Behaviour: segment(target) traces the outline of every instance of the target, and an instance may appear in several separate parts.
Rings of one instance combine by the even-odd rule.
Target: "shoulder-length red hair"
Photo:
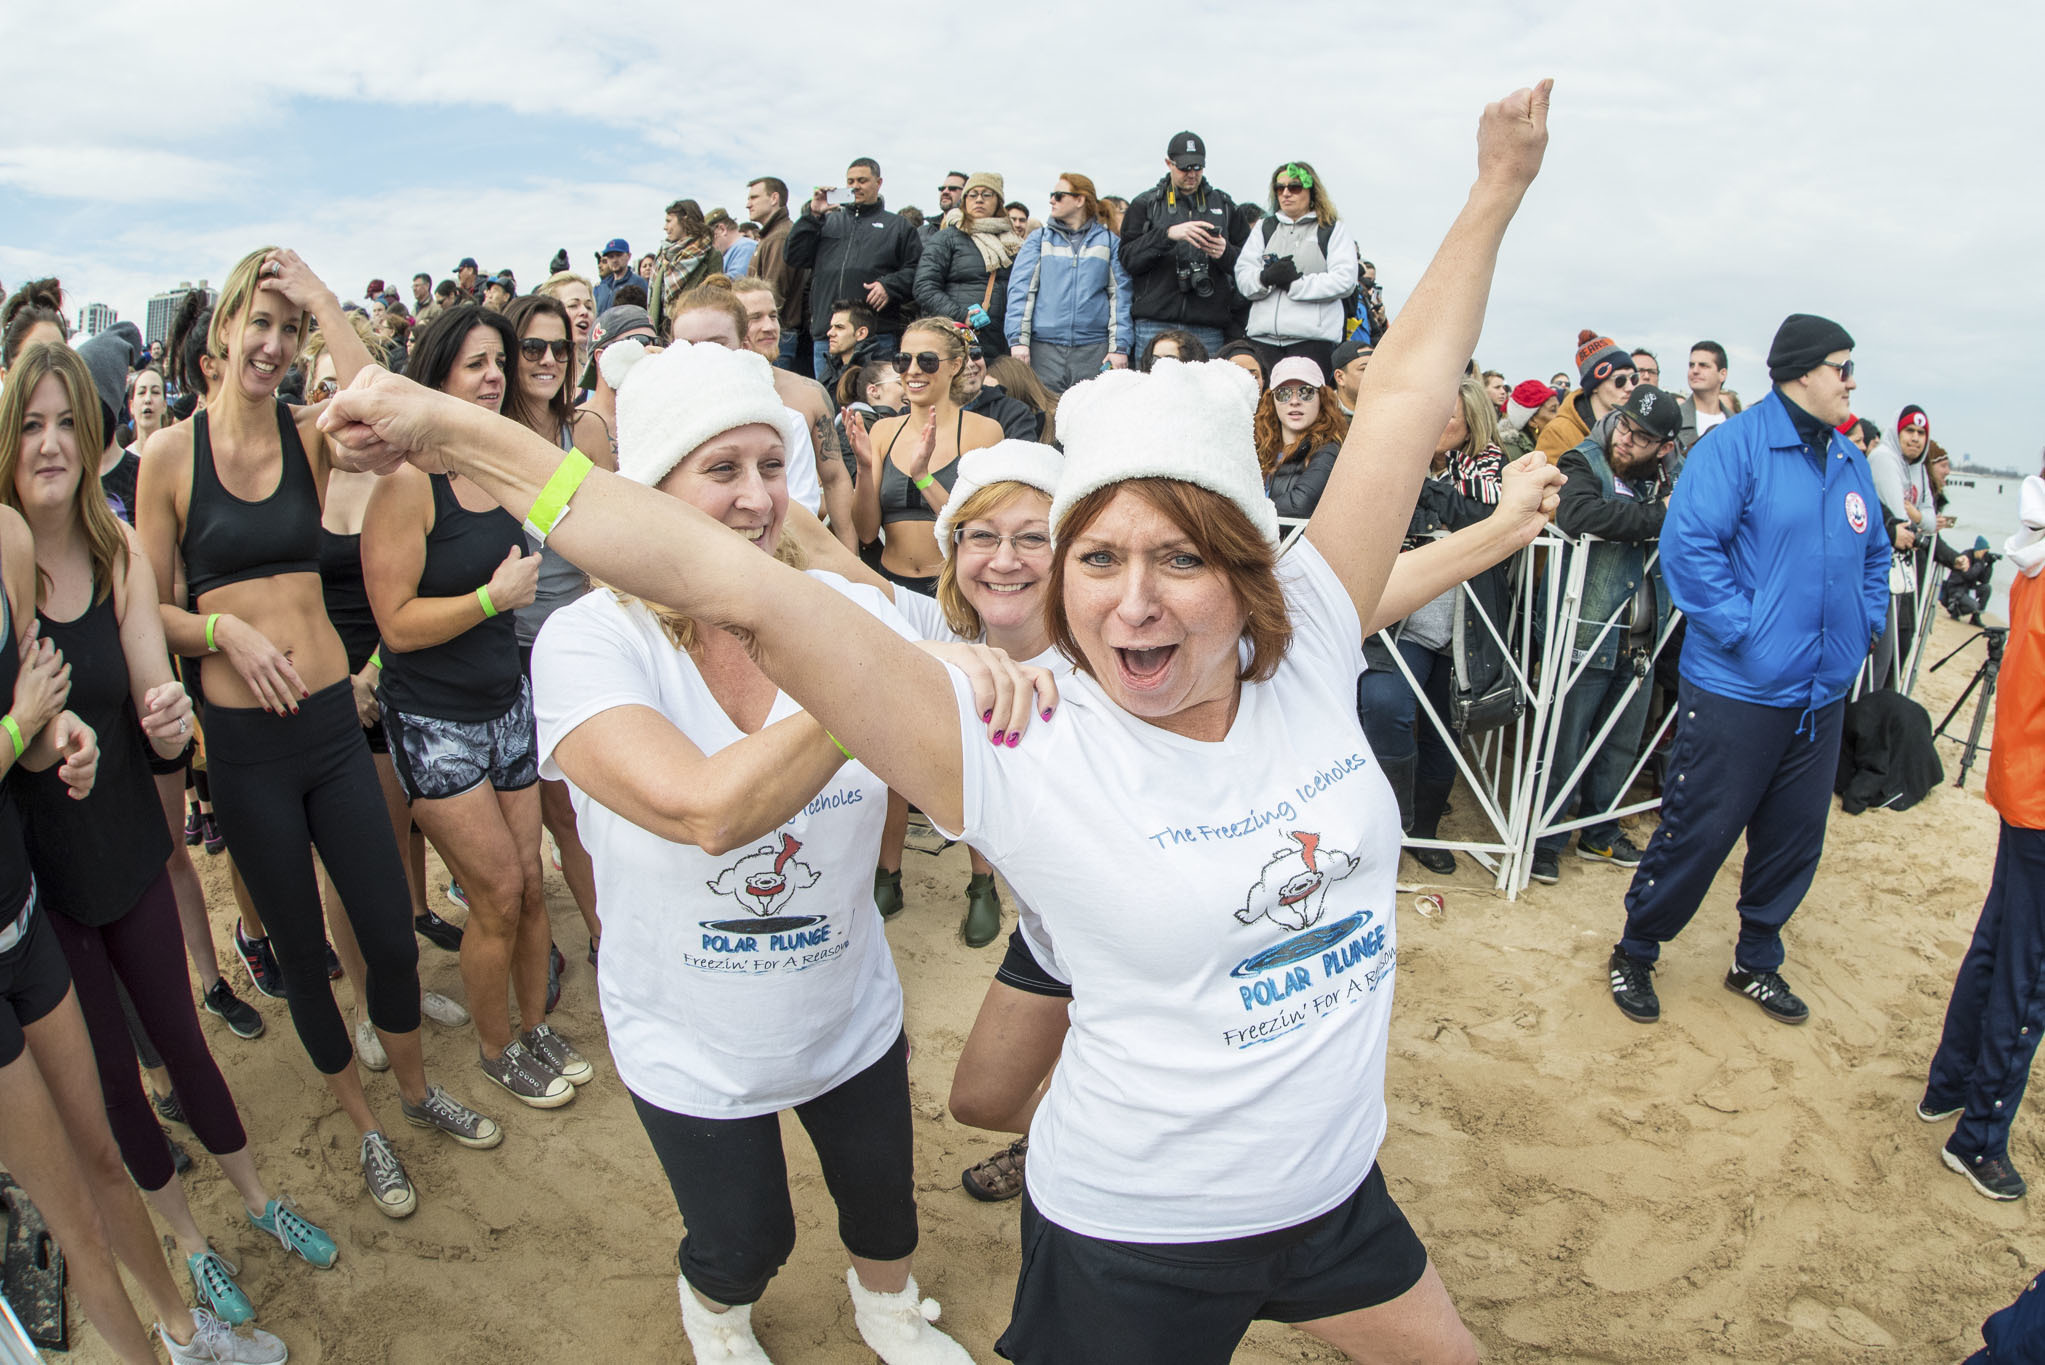
[[[1318,416],[1302,434],[1293,449],[1294,457],[1303,459],[1325,444],[1344,442],[1348,431],[1349,419],[1342,413],[1336,392],[1324,384],[1319,390],[1320,404]],[[1260,396],[1253,423],[1253,432],[1260,468],[1267,479],[1285,459],[1285,433],[1277,415],[1274,391],[1266,388]]]

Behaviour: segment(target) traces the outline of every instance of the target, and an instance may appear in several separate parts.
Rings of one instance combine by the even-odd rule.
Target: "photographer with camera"
[[[1980,615],[1990,600],[1994,562],[2001,557],[1990,552],[1987,537],[1977,536],[1972,552],[1964,556],[1949,573],[1940,591],[1941,604],[1953,619],[1968,618],[1972,625],[1979,627],[1983,624]]]
[[[2018,573],[2011,585],[2007,637],[2003,645],[1986,795],[2000,815],[2000,834],[1991,886],[1949,1001],[1941,1037],[1916,1114],[1928,1124],[1960,1118],[1940,1157],[1987,1198],[2010,1201],[2022,1197],[2027,1186],[2008,1158],[2009,1136],[2038,1042],[2039,1005],[2045,1001],[2045,580],[2045,477],[2026,478],[2020,496],[2020,526],[2005,544],[2005,556]],[[1991,659],[1997,642],[1990,633]]]
[[[1183,131],[1170,138],[1166,153],[1166,176],[1131,201],[1120,230],[1122,263],[1132,280],[1135,353],[1141,354],[1155,335],[1179,328],[1193,333],[1212,355],[1220,351],[1236,294],[1233,280],[1238,258],[1250,230],[1230,196],[1205,181],[1206,150],[1201,137]]]

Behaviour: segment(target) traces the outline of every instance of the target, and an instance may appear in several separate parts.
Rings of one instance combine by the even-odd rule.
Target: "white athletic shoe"
[[[940,1307],[934,1299],[919,1299],[919,1289],[912,1275],[903,1291],[893,1294],[869,1290],[860,1284],[855,1270],[848,1267],[847,1282],[855,1309],[855,1322],[862,1340],[888,1365],[973,1365],[971,1356],[960,1344],[932,1325],[940,1315]]]
[[[382,1072],[388,1070],[390,1064],[386,1052],[372,1023],[366,1018],[358,1021],[354,1033],[356,1056],[363,1066],[373,1071]]]
[[[471,1021],[470,1013],[462,1004],[436,992],[426,991],[422,994],[421,1011],[426,1017],[443,1026],[450,1028],[466,1027]]]
[[[205,1308],[195,1306],[191,1311],[197,1330],[191,1342],[180,1346],[160,1323],[157,1327],[174,1365],[280,1365],[288,1359],[289,1351],[278,1337],[253,1327],[246,1336],[239,1335]]]
[[[677,1284],[683,1325],[698,1365],[773,1365],[755,1337],[750,1323],[751,1305],[732,1306],[722,1313],[713,1312],[702,1304],[684,1278],[678,1276]]]

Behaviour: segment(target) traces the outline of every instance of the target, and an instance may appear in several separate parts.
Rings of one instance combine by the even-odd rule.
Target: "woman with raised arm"
[[[115,518],[85,461],[97,458],[102,408],[85,362],[67,347],[31,348],[0,406],[0,502],[23,514],[35,535],[40,628],[71,668],[70,706],[97,734],[101,750],[94,791],[80,802],[57,772],[25,773],[14,779],[26,821],[31,867],[86,1016],[109,1119],[133,1178],[173,1233],[200,1302],[231,1325],[250,1321],[255,1308],[198,1225],[136,1070],[123,996],[167,1069],[183,1115],[240,1194],[248,1221],[319,1269],[333,1265],[338,1249],[329,1235],[269,1193],[257,1171],[236,1103],[206,1043],[186,983],[177,909],[166,862],[172,846],[150,774],[149,758],[176,759],[191,744],[190,701],[171,674],[148,563],[131,548],[132,532]]]
[[[314,847],[341,893],[367,969],[369,1012],[397,1077],[405,1119],[482,1148],[502,1141],[498,1125],[427,1082],[419,1040],[420,992],[407,886],[355,705],[345,648],[326,614],[319,572],[319,529],[326,474],[333,463],[354,463],[317,425],[321,405],[292,409],[275,398],[278,383],[298,353],[309,316],[318,320],[344,383],[368,366],[368,355],[333,294],[291,251],[266,247],[249,254],[230,271],[211,317],[206,348],[220,369],[218,382],[191,424],[162,431],[145,454],[138,493],[138,534],[155,578],[165,634],[174,653],[199,660],[213,798],[246,884],[277,946],[294,1026],[311,1060],[359,1134],[363,1172],[379,1212],[403,1218],[416,1208],[416,1192],[363,1091],[347,1028],[330,991]]]
[[[937,824],[980,846],[1038,916],[1073,989],[1072,1029],[1031,1127],[1021,1273],[1011,1323],[997,1349],[1014,1361],[1226,1362],[1253,1319],[1287,1320],[1361,1360],[1471,1361],[1476,1347],[1375,1164],[1389,1119],[1382,1094],[1393,972],[1397,813],[1352,710],[1364,623],[1376,620],[1409,515],[1480,328],[1499,245],[1546,147],[1547,83],[1488,107],[1479,126],[1479,173],[1468,200],[1364,379],[1353,436],[1300,543],[1277,563],[1275,513],[1260,487],[1245,380],[1206,365],[1101,376],[1061,406],[1067,457],[1049,519],[1057,542],[1046,591],[1052,640],[1075,665],[1056,715],[1019,747],[984,743],[981,702],[964,682],[829,586],[767,561],[704,515],[559,456],[548,443],[373,371],[322,419],[365,458],[461,470],[615,589],[744,634],[764,673]],[[1538,505],[1518,533],[1529,539],[1544,519]]]
[[[917,1241],[902,995],[866,879],[882,824],[883,785],[772,684],[734,633],[602,588],[558,611],[541,634],[533,660],[543,769],[570,782],[609,916],[598,986],[615,1059],[687,1223],[678,1286],[683,1324],[699,1361],[766,1362],[750,1313],[795,1243],[777,1111],[793,1109],[818,1148],[853,1267],[847,1276],[860,1335],[891,1365],[964,1363],[966,1353],[923,1319],[908,1262]],[[604,376],[617,390],[622,477],[711,515],[745,555],[800,562],[787,517],[820,527],[789,499],[785,465],[801,421],[780,402],[766,360],[754,353],[680,341],[656,356],[630,341],[605,352]],[[904,637],[911,632],[876,590],[817,575],[863,616]],[[1027,722],[1005,709],[989,730],[1015,730]]]

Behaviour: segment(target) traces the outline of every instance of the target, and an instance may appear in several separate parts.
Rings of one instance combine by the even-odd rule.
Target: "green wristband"
[[[208,616],[205,625],[205,642],[208,652],[219,652],[219,647],[216,642],[215,637],[216,626],[221,617],[221,613],[215,613]]]
[[[913,485],[916,491],[924,491],[936,482],[935,475],[927,474],[914,481]]]
[[[481,606],[486,620],[495,617],[498,613],[488,593],[487,584],[476,589],[476,596]]]
[[[525,529],[543,545],[567,511],[569,502],[592,468],[592,461],[577,448],[571,448],[544,486],[525,519]]]
[[[377,668],[380,672],[383,668],[383,664],[380,657],[380,649],[371,655],[368,660],[368,664]]]
[[[11,714],[0,715],[0,730],[4,730],[12,743],[15,759],[19,760],[25,751],[26,743],[16,720]]]
[[[836,737],[827,730],[826,735],[847,761],[857,761],[854,757]],[[3,722],[11,728],[12,722],[10,716]],[[17,747],[19,747],[19,741],[17,736]]]

